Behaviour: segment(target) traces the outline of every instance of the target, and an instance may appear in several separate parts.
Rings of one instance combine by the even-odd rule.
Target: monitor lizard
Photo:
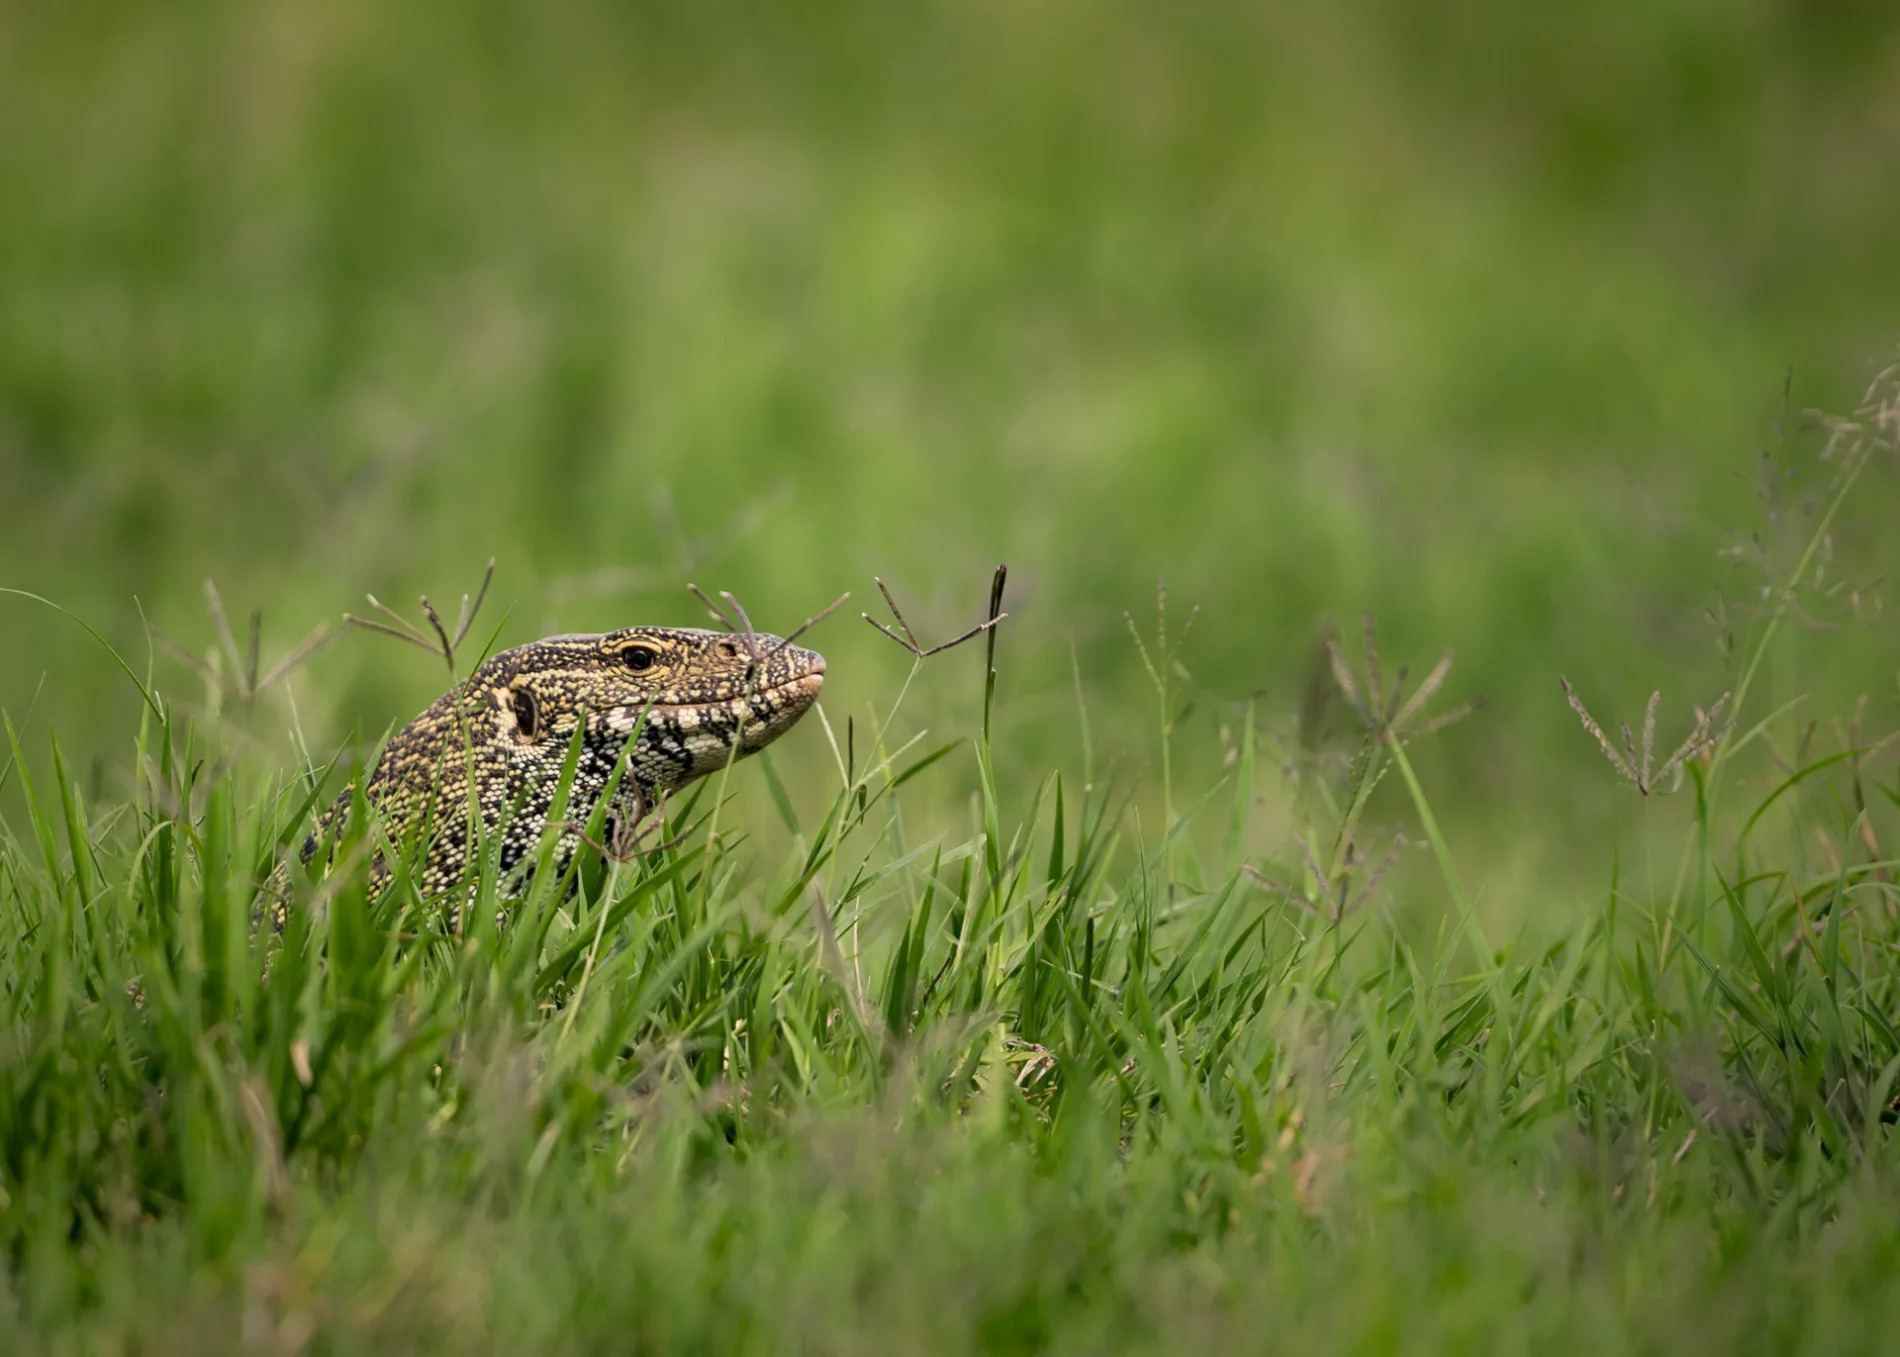
[[[823,656],[768,635],[640,626],[605,633],[556,636],[497,653],[395,734],[384,748],[364,787],[364,798],[379,814],[393,841],[427,827],[414,877],[421,894],[454,903],[481,840],[499,834],[498,867],[504,878],[536,849],[549,818],[559,777],[577,728],[585,722],[568,810],[556,841],[555,867],[562,872],[581,844],[581,830],[625,751],[626,769],[609,815],[609,837],[623,837],[663,795],[763,748],[788,730],[815,702],[826,674]],[[351,785],[324,812],[301,852],[307,864],[343,829],[356,795]],[[281,930],[290,896],[288,867],[279,866],[266,889],[266,908]],[[371,862],[371,891],[380,894],[390,875],[380,855]],[[479,808],[481,835],[474,834],[470,808]]]

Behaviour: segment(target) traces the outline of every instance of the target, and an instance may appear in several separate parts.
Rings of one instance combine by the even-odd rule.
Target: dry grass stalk
[[[1369,612],[1363,621],[1367,671],[1363,685],[1355,677],[1333,636],[1325,638],[1328,663],[1339,689],[1373,735],[1382,740],[1408,743],[1470,716],[1485,705],[1487,696],[1480,694],[1439,715],[1416,725],[1412,724],[1427,703],[1439,692],[1451,670],[1454,652],[1447,650],[1411,695],[1400,703],[1408,670],[1401,664],[1389,693],[1385,690],[1378,655],[1375,618]]]
[[[890,590],[880,578],[873,579],[891,612],[899,630],[895,631],[865,613],[861,613],[863,619],[920,660],[948,650],[992,629],[1010,614],[999,611],[1005,568],[999,566],[993,581],[988,619],[950,640],[927,648],[923,647],[906,621]]]
[[[1653,765],[1655,723],[1660,700],[1660,690],[1653,692],[1646,706],[1640,754],[1628,723],[1621,724],[1625,753],[1620,753],[1581,701],[1567,677],[1560,675],[1560,684],[1568,702],[1584,729],[1595,739],[1620,776],[1646,796],[1690,759],[1712,751],[1733,724],[1720,718],[1731,695],[1725,691],[1707,711],[1695,707],[1695,724],[1688,737],[1672,752],[1659,768]]]
[[[344,623],[395,637],[442,657],[450,672],[454,672],[456,654],[484,601],[495,572],[495,558],[490,557],[482,582],[472,600],[466,592],[462,597],[455,629],[452,637],[427,595],[420,596],[420,605],[434,635],[434,639],[398,614],[371,594],[366,596],[370,605],[389,619],[388,623],[344,613]]]
[[[250,616],[247,649],[240,655],[220,594],[212,580],[203,581],[207,605],[219,634],[220,652],[229,671],[208,662],[148,622],[147,630],[153,641],[198,673],[211,687],[231,693],[240,703],[248,705],[286,679],[297,667],[312,658],[341,634],[327,622],[321,622],[266,672],[260,673],[262,610],[254,610]]]
[[[1364,861],[1353,845],[1348,845],[1344,867],[1336,882],[1329,879],[1304,837],[1296,833],[1294,838],[1314,879],[1318,883],[1317,900],[1262,872],[1249,864],[1242,864],[1241,870],[1257,884],[1333,926],[1339,925],[1373,896],[1396,861],[1405,840],[1402,834],[1395,836],[1379,864],[1355,891],[1350,889],[1352,880]]]
[[[749,658],[754,665],[767,661],[838,609],[850,596],[848,590],[830,604],[806,619],[768,650],[760,650],[757,636],[744,607],[731,591],[719,591],[726,606],[722,607],[695,584],[690,583],[685,587],[707,608],[709,613],[724,629],[741,637]]]

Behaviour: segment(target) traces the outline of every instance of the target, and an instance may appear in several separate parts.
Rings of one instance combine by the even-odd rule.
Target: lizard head
[[[750,638],[707,630],[636,626],[603,634],[558,636],[499,654],[480,668],[469,683],[476,701],[492,713],[495,735],[512,762],[558,766],[579,723],[585,721],[589,757],[614,759],[637,729],[638,741],[629,757],[631,774],[650,791],[669,791],[765,747],[792,726],[816,700],[826,671],[823,656],[760,633]]]

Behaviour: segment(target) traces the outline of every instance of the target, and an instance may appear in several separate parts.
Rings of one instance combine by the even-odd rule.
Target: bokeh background
[[[1522,914],[1604,889],[1604,847],[1641,820],[1561,701],[1560,670],[1610,719],[1663,687],[1665,738],[1729,683],[1709,610],[1741,604],[1791,536],[1825,478],[1803,409],[1849,411],[1900,340],[1900,12],[1883,0],[1605,0],[1584,10],[1492,0],[1277,3],[641,4],[14,4],[0,9],[0,584],[42,593],[85,617],[143,667],[145,618],[199,652],[214,643],[200,582],[215,578],[236,618],[262,607],[266,660],[363,597],[452,599],[500,561],[485,621],[509,645],[549,632],[703,617],[683,583],[735,590],[761,626],[781,631],[848,588],[854,601],[813,638],[833,661],[826,711],[864,721],[897,693],[908,660],[855,617],[883,575],[930,638],[976,621],[996,562],[1013,572],[1002,655],[1001,772],[1016,795],[1079,759],[1078,672],[1098,762],[1154,779],[1154,704],[1122,615],[1151,620],[1156,578],[1167,577],[1172,617],[1202,608],[1187,648],[1181,777],[1204,786],[1250,697],[1276,723],[1298,710],[1322,627],[1378,612],[1388,664],[1458,649],[1451,699],[1486,690],[1491,707],[1420,752],[1486,909]],[[105,796],[124,786],[138,698],[105,654],[66,618],[0,597],[0,702],[41,759],[50,725]],[[439,661],[353,632],[298,673],[290,689],[313,753],[370,742],[445,686]],[[1777,695],[1817,687],[1822,718],[1862,691],[1892,703],[1891,645],[1847,614],[1821,662],[1793,649],[1775,667]],[[972,649],[936,660],[907,699],[903,728],[968,733],[982,666]],[[1877,575],[1895,516],[1893,469],[1879,466],[1841,537],[1839,578]],[[294,760],[283,694],[222,728],[269,767]],[[835,777],[821,731],[803,728],[775,763],[797,796],[815,801]],[[160,685],[200,702],[202,683],[161,653]],[[956,815],[968,774],[946,767],[931,794]]]

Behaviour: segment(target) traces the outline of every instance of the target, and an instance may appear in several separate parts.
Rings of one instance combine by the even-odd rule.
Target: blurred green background
[[[1176,618],[1198,603],[1182,777],[1214,767],[1250,693],[1275,721],[1297,710],[1322,625],[1378,612],[1388,664],[1458,648],[1451,699],[1487,690],[1490,710],[1421,751],[1450,830],[1491,910],[1538,906],[1525,884],[1594,893],[1633,805],[1561,704],[1560,669],[1609,720],[1665,689],[1664,738],[1728,684],[1706,608],[1760,587],[1750,533],[1778,552],[1823,479],[1800,410],[1849,411],[1900,337],[1900,22],[1885,0],[1609,0],[1581,11],[1487,0],[1337,4],[553,5],[15,4],[0,17],[0,580],[72,607],[143,663],[142,615],[197,650],[213,643],[200,581],[214,577],[236,616],[264,608],[266,658],[363,597],[451,599],[500,559],[488,620],[513,644],[547,632],[698,619],[683,582],[736,591],[761,627],[782,631],[848,587],[854,601],[813,638],[832,660],[827,713],[864,718],[896,693],[907,659],[854,617],[886,577],[930,638],[976,621],[996,562],[1013,571],[1002,659],[1002,771],[1012,795],[1079,758],[1071,645],[1101,760],[1153,769],[1154,706],[1121,615],[1148,618],[1163,574]],[[0,597],[0,702],[43,755],[49,723],[108,794],[123,786],[137,696],[81,630],[46,609]],[[445,685],[439,662],[354,632],[298,674],[292,692],[314,752],[374,739]],[[1862,690],[1893,699],[1892,651],[1847,617],[1820,669],[1791,651],[1775,672],[1780,693],[1821,685],[1821,717]],[[940,736],[969,731],[981,662],[967,650],[935,662],[905,712]],[[1841,576],[1875,573],[1894,519],[1893,468],[1880,466],[1840,541]],[[834,775],[820,731],[799,730],[776,763],[802,798]],[[277,768],[293,757],[281,697],[244,723]],[[161,654],[161,684],[189,699],[202,685]],[[968,778],[947,769],[937,784],[952,814]]]

